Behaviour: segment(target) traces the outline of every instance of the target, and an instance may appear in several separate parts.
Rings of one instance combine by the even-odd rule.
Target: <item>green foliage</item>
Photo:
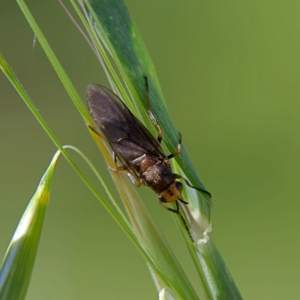
[[[139,33],[126,7],[122,1],[103,1],[97,1],[71,2],[82,21],[94,46],[93,50],[99,58],[106,72],[114,90],[127,104],[135,114],[142,119],[149,129],[153,129],[146,112],[144,76],[148,77],[150,95],[151,109],[157,117],[164,130],[164,143],[171,153],[178,143],[178,134],[169,116],[165,106],[162,93],[155,70],[150,57]],[[162,299],[198,299],[197,295],[172,251],[147,212],[137,195],[133,186],[120,174],[112,171],[112,176],[118,189],[129,217],[129,221],[124,215],[107,189],[102,179],[87,158],[81,154],[94,171],[109,197],[109,203],[96,189],[74,163],[41,116],[9,67],[1,56],[1,68],[12,83],[41,125],[54,143],[87,186],[103,205],[133,243],[144,258],[148,265]],[[196,239],[196,243],[191,243],[183,226],[178,222],[194,262],[208,299],[242,299],[220,255],[208,235],[211,228],[210,219],[211,202],[207,195],[186,189],[186,196],[191,204],[190,211],[186,206],[182,207],[191,228],[192,234]],[[85,123],[91,124],[91,119],[85,107],[68,76],[62,67],[24,2],[19,0],[18,3],[75,106],[82,116]],[[18,289],[24,298],[36,255],[36,251],[39,239],[35,239],[34,252],[25,252],[25,256],[11,256],[10,250],[5,259],[2,270],[5,274],[21,274],[19,262],[28,257],[29,265],[27,279],[23,281]],[[191,164],[184,147],[174,163],[174,168],[189,180],[194,186],[203,187],[196,173]],[[92,136],[95,140],[109,165],[113,164],[108,149],[99,136],[91,132]],[[39,237],[45,210],[35,212],[42,217],[38,224],[33,222],[34,230],[37,230]],[[5,292],[12,293],[14,286],[10,284],[5,288]],[[10,282],[16,282],[20,276],[14,275]],[[22,248],[26,247],[27,240]],[[13,273],[13,268],[18,271]]]

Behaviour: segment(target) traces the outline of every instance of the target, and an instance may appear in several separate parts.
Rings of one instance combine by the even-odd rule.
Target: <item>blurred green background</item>
[[[245,299],[296,299],[300,298],[299,281],[299,246],[300,212],[298,179],[300,174],[299,140],[300,84],[300,3],[295,1],[198,1],[128,1],[127,4],[155,63],[170,114],[177,127],[183,134],[183,141],[203,183],[213,195],[213,238],[242,294]],[[155,299],[157,295],[146,266],[137,251],[62,158],[59,162],[54,175],[51,198],[28,299]],[[56,149],[4,76],[0,73],[0,233],[0,253],[2,258],[20,217]],[[77,146],[91,158],[108,181],[110,177],[105,165],[81,118],[71,103],[39,44],[32,48],[33,34],[16,3],[10,0],[2,0],[0,6],[0,50],[11,65],[35,103],[62,143]],[[26,2],[31,10],[83,99],[86,86],[93,82],[108,84],[92,52],[56,1],[32,1]],[[191,261],[172,216],[159,206],[156,196],[148,189],[140,188],[147,207],[171,244],[196,288],[200,291],[200,285]],[[80,166],[95,180],[91,173],[80,159],[72,154]]]

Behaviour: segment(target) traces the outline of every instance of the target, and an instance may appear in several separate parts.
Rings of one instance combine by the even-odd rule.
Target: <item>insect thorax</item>
[[[162,191],[166,189],[175,179],[175,177],[172,172],[169,162],[162,159],[145,158],[141,164],[141,168],[140,177],[145,181],[146,185],[153,189],[158,195]]]

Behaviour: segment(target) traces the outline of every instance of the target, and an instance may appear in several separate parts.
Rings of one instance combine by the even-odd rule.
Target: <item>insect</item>
[[[146,96],[148,107],[148,113],[150,118],[158,130],[158,136],[156,140],[148,130],[131,112],[118,96],[105,87],[95,84],[91,84],[87,87],[86,94],[88,107],[95,124],[99,127],[105,139],[110,145],[113,151],[113,156],[116,163],[116,172],[124,172],[131,176],[136,182],[138,186],[144,185],[148,187],[158,194],[159,202],[164,208],[180,216],[192,240],[192,238],[185,220],[179,210],[178,201],[187,204],[189,203],[182,199],[183,184],[176,180],[181,179],[189,186],[212,197],[208,191],[192,186],[188,180],[179,175],[172,172],[171,166],[169,160],[179,154],[181,149],[181,135],[179,134],[179,142],[176,151],[167,156],[162,149],[161,144],[163,133],[158,121],[150,109],[149,101],[148,82],[145,76]],[[164,205],[164,203],[171,203],[176,202],[176,209],[170,208]],[[122,164],[121,166],[117,166],[117,157]],[[92,130],[97,132],[95,129],[91,128]]]

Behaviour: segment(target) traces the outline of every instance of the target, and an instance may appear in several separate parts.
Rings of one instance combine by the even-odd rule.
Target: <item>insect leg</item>
[[[117,159],[117,157],[114,151],[112,153],[112,157],[115,163],[116,168],[115,169],[111,168],[110,169],[110,170],[115,171],[124,171],[126,170],[124,165],[120,166],[118,166]],[[129,172],[124,172],[124,174],[127,173]]]
[[[96,134],[106,141],[108,140],[91,126],[88,124],[87,123],[87,127]]]
[[[183,216],[179,210],[179,206],[177,200],[176,203],[176,209],[173,209],[165,206],[162,201],[159,202],[163,208],[180,216],[181,219],[184,226],[185,227],[192,242],[194,242],[193,238],[192,237],[191,233],[187,224]]]
[[[116,172],[121,174],[128,175],[128,171],[126,170],[124,166],[118,166],[115,168],[109,166],[108,169],[113,172]]]
[[[158,131],[158,137],[157,139],[159,143],[161,143],[163,135],[162,129],[161,128],[159,124],[157,119],[150,109],[149,89],[148,84],[148,80],[146,76],[144,76],[146,89],[146,93],[147,111],[149,116],[154,125],[157,127]]]
[[[176,156],[180,153],[181,149],[182,137],[181,133],[179,131],[179,140],[177,148],[177,152],[176,150],[175,152],[170,154],[169,156],[168,154],[168,159],[170,159]]]
[[[116,163],[116,168],[108,167],[109,170],[113,172],[116,172],[120,174],[129,176],[130,178],[130,179],[135,186],[139,187],[143,185],[143,182],[142,182],[135,177],[126,169],[124,165],[120,166],[117,166],[116,156],[114,152],[113,153],[113,157]]]
[[[190,187],[195,189],[206,194],[211,198],[211,193],[203,189],[196,187],[192,186],[188,180],[180,175],[176,174],[172,174],[175,175],[176,180],[177,179],[181,179],[184,180],[186,184]]]

